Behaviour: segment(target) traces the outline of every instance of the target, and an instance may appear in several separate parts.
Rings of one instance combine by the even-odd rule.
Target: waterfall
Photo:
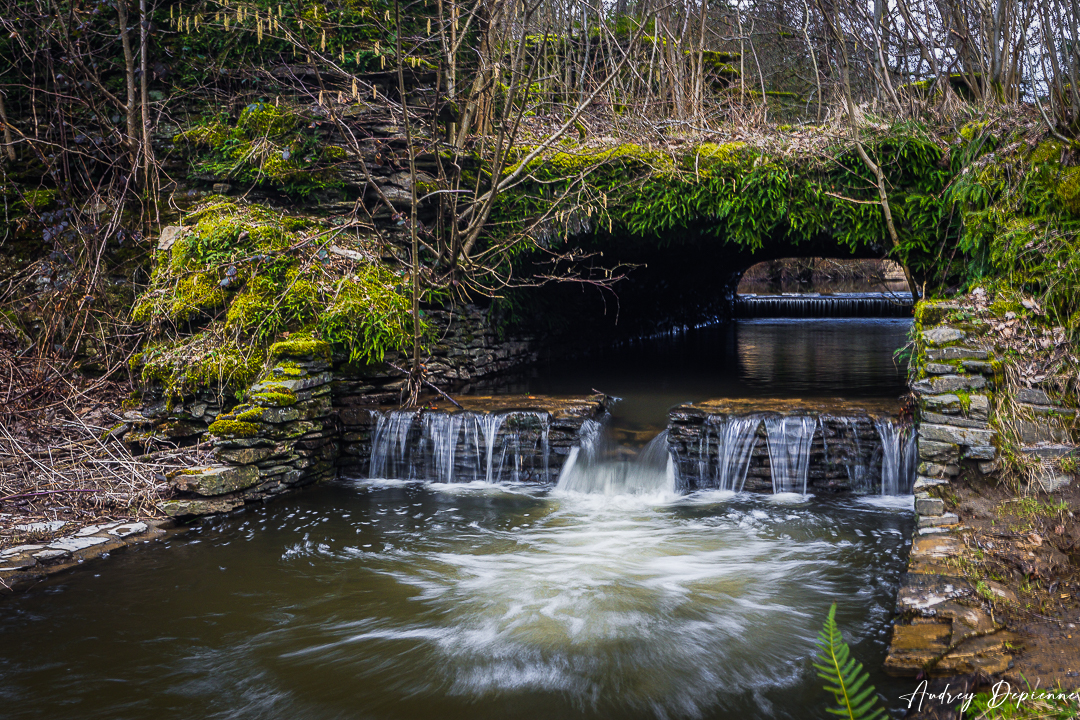
[[[369,464],[369,478],[400,478],[407,479],[414,476],[414,469],[411,464],[410,437],[416,417],[416,411],[393,411],[379,415],[372,439],[372,451]]]
[[[546,481],[550,472],[549,417],[547,413],[530,411],[493,414],[468,412],[450,413],[403,411],[391,411],[379,415],[372,437],[369,477],[386,479],[429,480],[446,483],[480,481],[492,482],[515,482],[540,479]]]
[[[771,416],[764,419],[767,435],[769,459],[774,493],[795,492],[799,489],[805,495],[809,468],[811,442],[818,423],[817,416],[795,416],[779,417]]]
[[[630,460],[616,459],[604,434],[602,424],[587,419],[581,430],[581,445],[577,448],[573,448],[561,473],[556,487],[556,491],[603,495],[644,495],[660,493],[673,493],[675,489],[675,472],[673,460],[668,449],[668,434],[666,430],[656,436]]]
[[[719,419],[715,416],[709,416],[708,423],[713,428],[707,428],[703,435],[707,438],[711,429],[716,435],[718,448],[716,472],[714,479],[717,489],[741,492],[745,483],[757,430],[762,420],[761,416],[728,416]],[[704,472],[701,477],[707,477]]]
[[[900,296],[890,293],[847,293],[834,295],[803,294],[799,295],[742,295],[736,297],[733,308],[734,316],[741,318],[831,318],[854,317],[910,317],[912,310],[912,304],[909,296]]]
[[[915,477],[916,461],[915,453],[916,449],[915,435],[889,418],[877,418],[874,423],[882,443],[881,495],[906,495],[912,492]]]
[[[860,418],[852,417],[836,417],[829,419],[837,424],[837,440],[831,450],[823,440],[826,456],[829,463],[842,465],[847,475],[850,489],[855,492],[872,493],[874,489],[870,480],[869,467],[863,452],[859,426]],[[826,422],[823,417],[823,427]],[[841,435],[842,430],[846,437]]]

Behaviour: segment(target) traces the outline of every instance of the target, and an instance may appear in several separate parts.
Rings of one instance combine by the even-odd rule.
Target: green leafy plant
[[[819,671],[817,675],[825,681],[824,688],[834,696],[836,706],[826,709],[830,714],[853,720],[876,720],[887,717],[885,711],[879,707],[874,686],[868,684],[869,675],[861,664],[850,656],[850,649],[843,639],[835,619],[836,607],[835,602],[831,607],[823,628],[819,633],[817,661],[812,666]]]

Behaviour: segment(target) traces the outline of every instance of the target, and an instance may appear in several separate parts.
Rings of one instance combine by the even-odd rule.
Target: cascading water
[[[830,448],[828,441],[823,443],[828,461],[833,464],[843,466],[848,478],[849,486],[853,491],[863,493],[873,492],[870,476],[870,468],[864,456],[860,435],[860,418],[848,417],[829,418],[837,427],[837,435]]]
[[[862,317],[910,317],[912,310],[911,297],[888,293],[848,293],[832,295],[811,294],[765,295],[740,295],[735,300],[733,311],[735,316],[741,318],[839,318]]]
[[[546,481],[550,472],[549,419],[547,413],[528,411],[494,414],[468,412],[454,413],[419,413],[408,411],[392,411],[379,415],[373,435],[368,477],[385,479],[428,480],[446,483],[484,481],[491,483],[516,482],[539,479]]]
[[[369,477],[378,478],[412,478],[416,476],[411,463],[410,436],[413,432],[416,415],[415,411],[393,411],[378,415],[377,423],[372,439],[372,451],[369,464]]]
[[[911,494],[915,478],[916,460],[916,450],[915,433],[887,418],[877,418],[874,423],[882,443],[881,495],[904,495]]]
[[[605,435],[602,424],[588,419],[582,426],[580,447],[573,448],[558,480],[556,491],[575,493],[607,495],[632,495],[673,494],[675,490],[675,473],[673,461],[669,451],[667,430],[655,437],[631,459],[619,458]]]
[[[724,417],[710,416],[704,437],[716,436],[718,448],[717,461],[713,480],[717,489],[741,492],[744,486],[757,430],[763,419],[757,415],[741,416],[730,415]],[[705,462],[709,463],[708,447],[706,447]],[[709,477],[706,471],[701,477]]]
[[[778,493],[801,492],[805,495],[809,469],[811,442],[818,423],[817,416],[789,416],[781,417],[769,416],[764,419],[767,434],[768,450],[774,494]]]

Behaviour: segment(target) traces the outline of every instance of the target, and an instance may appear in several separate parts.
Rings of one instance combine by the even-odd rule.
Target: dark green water
[[[867,503],[811,501],[788,505],[716,494],[682,499],[567,496],[492,487],[374,487],[344,482],[203,526],[167,543],[126,552],[0,604],[0,716],[12,718],[401,718],[823,718],[821,694],[809,664],[814,637],[832,600],[857,655],[870,666],[879,666],[912,523],[910,513]],[[903,687],[878,676],[879,689],[898,697]]]
[[[880,674],[899,575],[906,559],[913,522],[909,499],[752,498],[733,494],[597,496],[497,486],[369,484],[345,480],[210,522],[158,544],[134,548],[0,602],[0,718],[261,718],[482,719],[825,718],[823,694],[810,666],[814,640],[832,601],[846,637],[894,709],[911,686]],[[639,428],[654,427],[672,403],[711,397],[895,397],[904,385],[892,353],[905,340],[905,322],[754,323],[635,345],[518,380],[534,391],[587,392],[590,385],[627,398],[616,408],[617,422]]]

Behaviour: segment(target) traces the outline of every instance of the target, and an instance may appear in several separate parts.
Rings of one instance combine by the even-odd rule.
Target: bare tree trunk
[[[126,0],[118,0],[117,4],[118,18],[124,58],[126,93],[126,104],[125,111],[127,138],[127,142],[130,148],[134,149],[140,136],[136,130],[135,60],[130,41],[128,25],[129,18]]]
[[[413,324],[412,360],[409,377],[409,406],[417,406],[423,385],[422,368],[420,356],[420,296],[421,290],[420,277],[421,265],[420,261],[417,222],[417,177],[415,163],[415,153],[412,141],[412,130],[405,90],[403,68],[403,56],[400,32],[400,8],[398,0],[394,1],[397,73],[399,92],[406,137],[410,182],[410,210],[408,221],[410,231],[411,259],[412,320]]]
[[[13,162],[17,159],[13,138],[9,124],[4,103],[4,92],[0,90],[0,123],[3,127],[3,139],[5,147],[5,153],[9,160]]]

